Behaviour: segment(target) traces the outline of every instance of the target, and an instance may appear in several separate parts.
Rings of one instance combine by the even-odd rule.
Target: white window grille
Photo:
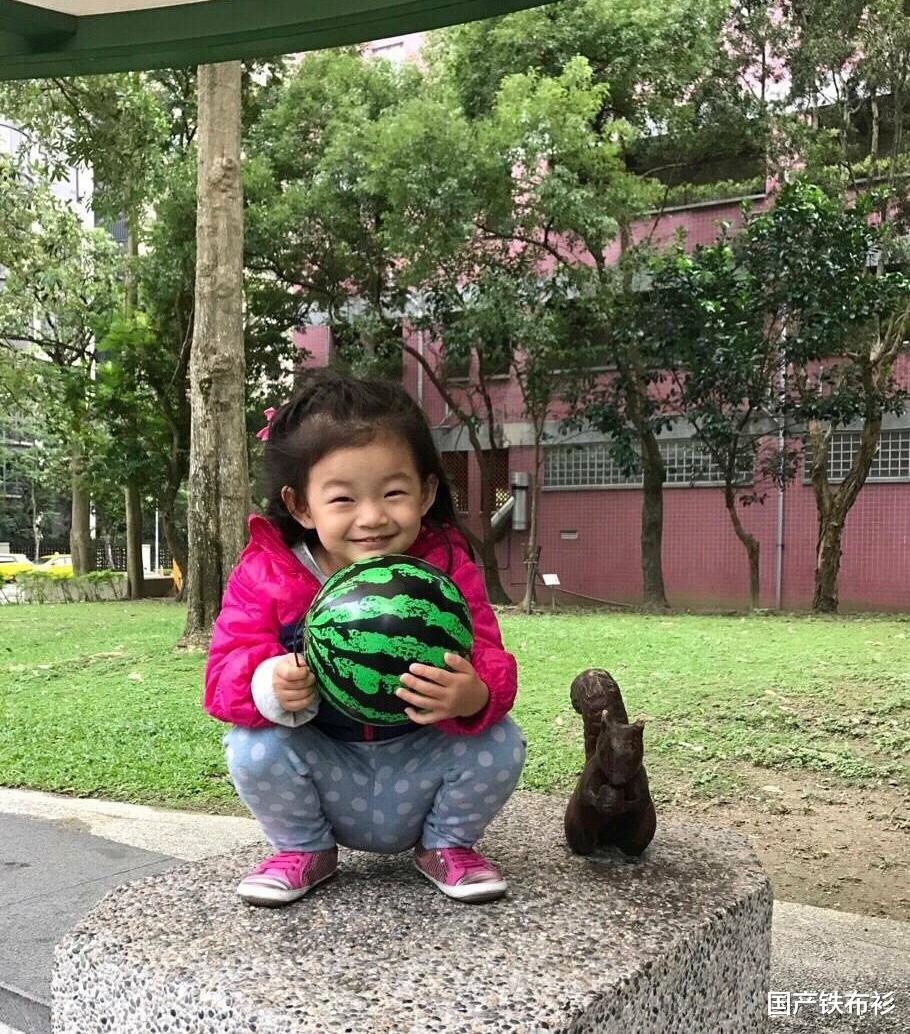
[[[873,459],[867,481],[893,481],[910,480],[910,428],[882,431],[877,450]],[[834,482],[842,481],[848,473],[860,444],[861,435],[860,431],[841,431],[833,433],[829,442],[828,461],[828,480]],[[807,439],[805,450],[803,469],[804,481],[811,481],[812,445]]]
[[[694,439],[672,439],[659,442],[659,446],[666,468],[666,484],[724,484],[723,471],[702,443]],[[743,482],[751,479],[751,464],[741,463],[736,482]]]
[[[833,435],[829,445],[828,474],[830,480],[842,480],[848,472],[860,442],[860,434],[856,432],[841,432]]]
[[[585,488],[619,486],[640,486],[642,482],[640,466],[633,475],[624,474],[613,459],[609,443],[588,443],[546,447],[544,459],[544,488]],[[692,438],[660,440],[659,446],[666,468],[666,484],[722,485],[724,480],[721,469],[701,443]],[[748,483],[753,473],[744,466],[739,472],[738,483]]]
[[[901,430],[887,431],[883,433],[870,472],[870,478],[876,480],[905,480],[910,479],[910,430]]]
[[[544,451],[544,487],[596,487],[618,485],[634,485],[642,483],[640,474],[627,475],[623,473],[612,457],[609,445],[605,443],[591,443],[587,444],[550,446]]]

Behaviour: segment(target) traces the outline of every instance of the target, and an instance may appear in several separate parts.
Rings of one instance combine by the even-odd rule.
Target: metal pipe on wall
[[[784,540],[784,504],[785,490],[783,484],[778,484],[776,534],[776,571],[775,594],[775,605],[777,610],[782,610],[782,583]],[[779,443],[783,438],[783,434],[781,433]]]

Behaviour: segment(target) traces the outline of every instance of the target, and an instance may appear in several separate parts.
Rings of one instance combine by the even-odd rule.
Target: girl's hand
[[[272,685],[276,698],[283,709],[289,712],[296,712],[304,710],[313,704],[316,698],[315,676],[305,664],[299,663],[295,654],[289,652],[276,664],[272,674]]]
[[[418,724],[429,724],[455,717],[469,717],[480,711],[489,701],[489,690],[479,677],[469,661],[454,653],[446,653],[444,659],[453,671],[416,663],[412,664],[409,671],[400,677],[404,688],[396,689],[396,695],[410,705],[404,711],[412,721]]]

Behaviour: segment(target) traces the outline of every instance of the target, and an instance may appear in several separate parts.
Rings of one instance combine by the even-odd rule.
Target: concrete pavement
[[[60,796],[32,791],[0,788],[0,815],[15,815],[45,820],[62,828],[112,840],[118,843],[188,861],[203,859],[261,839],[258,825],[253,819],[164,809],[111,801]]]

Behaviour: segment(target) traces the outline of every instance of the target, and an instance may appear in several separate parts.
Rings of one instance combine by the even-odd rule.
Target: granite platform
[[[340,874],[298,903],[276,911],[245,906],[234,894],[237,881],[262,854],[256,847],[185,865],[115,890],[57,946],[52,983],[54,1034],[459,1034],[543,1034],[757,1034],[765,1031],[770,959],[772,898],[769,883],[747,841],[730,831],[660,819],[655,840],[640,860],[611,853],[595,860],[574,857],[566,849],[562,831],[563,800],[519,791],[489,829],[480,847],[499,864],[510,883],[510,896],[490,904],[471,906],[448,900],[413,869],[409,855],[381,856],[342,850]]]

